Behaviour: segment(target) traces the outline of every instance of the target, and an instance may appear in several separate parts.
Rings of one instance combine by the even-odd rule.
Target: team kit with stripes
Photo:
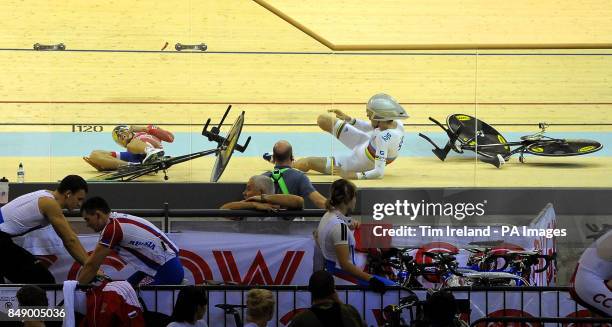
[[[107,247],[116,250],[120,256],[139,271],[153,277],[151,284],[162,284],[161,281],[180,278],[179,283],[182,281],[183,272],[183,268],[178,257],[179,249],[170,239],[155,226],[145,219],[127,214],[115,212],[111,212],[109,216],[109,222],[105,227],[101,233],[99,244]]]

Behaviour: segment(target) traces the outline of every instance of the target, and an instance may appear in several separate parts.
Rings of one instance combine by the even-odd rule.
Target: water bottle
[[[25,179],[25,173],[24,168],[22,163],[20,163],[17,172],[17,182],[20,183],[24,183]]]
[[[9,191],[9,180],[4,177],[3,176],[0,180],[0,204],[4,204],[8,203]]]

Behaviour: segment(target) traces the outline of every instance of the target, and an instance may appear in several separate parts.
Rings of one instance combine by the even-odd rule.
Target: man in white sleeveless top
[[[66,249],[75,260],[81,264],[85,263],[88,255],[63,214],[62,209],[74,210],[79,208],[87,194],[88,188],[86,181],[78,175],[69,175],[62,180],[55,191],[41,190],[29,193],[16,198],[0,208],[0,249],[2,249],[0,256],[3,263],[0,266],[0,277],[5,277],[13,283],[30,283],[35,284],[56,283],[53,275],[29,252],[11,241],[13,237],[21,236],[50,224],[62,241]]]

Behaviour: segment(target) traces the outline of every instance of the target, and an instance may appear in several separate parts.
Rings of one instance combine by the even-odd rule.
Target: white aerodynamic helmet
[[[383,93],[379,93],[371,97],[368,102],[366,106],[367,110],[372,113],[371,120],[378,121],[384,121],[400,119],[405,119],[409,117],[408,113],[405,110],[394,98],[388,95]]]

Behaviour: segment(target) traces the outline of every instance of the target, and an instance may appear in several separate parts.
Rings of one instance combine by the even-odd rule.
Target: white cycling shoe
[[[164,152],[163,149],[159,149],[154,148],[150,149],[147,149],[145,158],[142,162],[142,164],[146,164],[154,162],[160,159],[164,156]]]

